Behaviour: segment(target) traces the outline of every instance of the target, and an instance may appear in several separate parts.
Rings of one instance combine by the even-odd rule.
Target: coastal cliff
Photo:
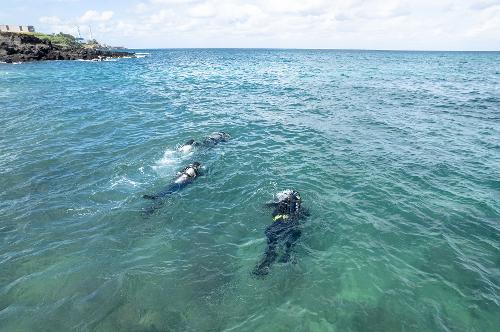
[[[53,43],[49,40],[43,39],[31,34],[4,32],[0,32],[0,62],[12,63],[13,62],[22,62],[46,60],[76,60],[80,59],[87,60],[135,56],[133,53],[112,51],[93,48],[86,48],[77,44],[67,45],[58,45]]]

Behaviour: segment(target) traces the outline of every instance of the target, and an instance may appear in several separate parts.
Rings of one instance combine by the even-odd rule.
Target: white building
[[[18,32],[16,33],[23,32],[35,32],[34,26],[30,26],[14,25],[0,25],[0,32]]]

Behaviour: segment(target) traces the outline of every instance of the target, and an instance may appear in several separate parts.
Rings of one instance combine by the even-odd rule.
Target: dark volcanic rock
[[[29,34],[4,32],[0,32],[0,62],[8,62],[6,63],[46,60],[73,60],[82,59],[87,60],[98,59],[102,59],[110,57],[114,58],[134,56],[134,53],[93,49],[64,47],[58,46]]]

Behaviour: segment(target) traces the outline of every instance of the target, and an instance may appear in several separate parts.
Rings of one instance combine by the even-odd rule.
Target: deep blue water
[[[393,52],[294,50],[151,50],[149,57],[108,62],[42,62],[0,66],[0,331],[496,331],[500,325],[500,53]],[[294,249],[293,263],[275,263],[267,277],[258,280],[250,274],[266,248],[264,229],[272,222],[270,211],[263,206],[276,192],[288,188],[298,189],[311,215],[302,224],[302,236]],[[169,197],[150,217],[143,213],[152,205],[141,196],[162,189],[183,166],[196,159],[205,165],[205,174],[176,195]],[[218,129],[231,133],[231,140],[211,150],[183,154],[175,151],[179,144],[190,138],[200,139]]]

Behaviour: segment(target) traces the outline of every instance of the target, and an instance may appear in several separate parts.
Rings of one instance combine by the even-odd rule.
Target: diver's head
[[[191,167],[187,168],[184,174],[185,174],[190,177],[192,177],[196,176],[196,172],[195,168]]]
[[[279,214],[294,215],[299,214],[301,210],[301,197],[297,191],[291,189],[287,189],[277,193],[276,198],[278,201],[275,206],[275,212]]]
[[[289,189],[276,193],[276,197],[279,202],[285,201],[289,199],[293,192],[293,190]]]
[[[284,202],[293,200],[295,201],[299,201],[302,199],[301,198],[298,192],[294,190],[290,189],[286,189],[276,194],[276,198],[278,199],[278,202]]]
[[[230,135],[228,133],[224,132],[219,132],[219,133],[224,141],[228,140],[230,137]]]
[[[190,152],[193,149],[195,141],[194,139],[189,139],[191,140],[186,141],[183,145],[178,148],[178,152],[179,151],[186,153]]]
[[[184,169],[183,174],[185,174],[189,176],[189,177],[193,177],[199,174],[199,171],[201,167],[201,164],[198,162],[193,162],[193,163],[189,165]]]

